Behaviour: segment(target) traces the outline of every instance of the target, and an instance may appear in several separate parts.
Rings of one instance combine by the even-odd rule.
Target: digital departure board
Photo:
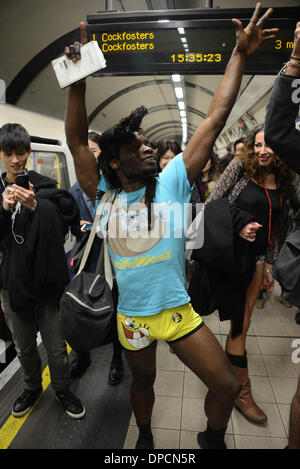
[[[87,28],[89,40],[97,40],[107,62],[107,67],[95,75],[139,75],[180,73],[185,74],[219,74],[224,72],[235,43],[235,27],[230,18],[240,18],[245,27],[254,11],[250,9],[212,9],[208,10],[183,10],[148,12],[135,12],[135,17],[117,13],[91,15],[87,17]],[[264,28],[280,27],[280,31],[275,39],[267,41],[252,55],[247,59],[245,73],[254,74],[276,74],[291,54],[293,47],[293,37],[296,23],[300,16],[300,11],[294,8],[279,8],[274,10],[272,18],[266,21]]]

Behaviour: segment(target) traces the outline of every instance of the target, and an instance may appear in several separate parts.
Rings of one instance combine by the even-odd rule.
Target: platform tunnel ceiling
[[[58,48],[73,42],[78,35],[79,22],[86,19],[86,15],[104,11],[109,3],[105,0],[50,0],[11,0],[0,4],[1,43],[0,58],[1,67],[0,78],[5,81],[7,92],[7,102],[29,110],[60,119],[64,119],[67,96],[68,91],[60,89],[51,65],[50,60],[53,44]],[[142,104],[150,111],[143,121],[144,130],[152,129],[150,133],[153,141],[164,138],[175,138],[181,143],[181,122],[171,77],[167,75],[108,77],[88,78],[86,100],[91,129],[102,132],[128,114],[132,110]],[[256,109],[260,119],[263,118],[265,103],[275,77],[253,76],[243,76],[240,92],[227,124],[226,131],[218,142],[219,147],[224,146],[229,137],[236,138],[235,132],[228,133],[229,127],[235,125],[243,115],[249,115],[248,126],[254,125],[252,109]],[[188,138],[205,117],[210,103],[221,79],[219,75],[184,75],[188,130]],[[250,8],[255,6],[256,0],[176,0],[112,0],[113,10],[124,11],[133,11],[206,8],[209,2],[215,8]],[[264,0],[263,7],[298,7],[300,19],[300,0]]]

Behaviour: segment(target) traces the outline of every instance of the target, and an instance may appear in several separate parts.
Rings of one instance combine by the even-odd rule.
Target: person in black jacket
[[[25,389],[13,404],[12,412],[15,417],[22,417],[31,409],[43,391],[41,361],[37,348],[36,335],[39,329],[47,354],[52,384],[56,394],[56,398],[70,417],[77,419],[85,416],[85,409],[81,402],[69,390],[70,377],[67,352],[59,317],[59,300],[69,280],[69,274],[64,249],[64,238],[70,227],[75,235],[75,228],[79,223],[79,211],[75,201],[68,191],[57,189],[56,181],[32,171],[27,171],[25,167],[30,151],[30,137],[23,125],[7,123],[0,130],[0,157],[6,170],[1,176],[0,239],[1,264],[0,269],[0,289],[1,303],[7,324],[10,329],[25,380]],[[27,179],[25,187],[17,185],[19,175],[24,175]]]
[[[300,132],[295,125],[299,110],[300,98],[300,22],[296,24],[294,48],[291,57],[280,72],[275,82],[267,107],[267,111],[265,121],[265,137],[268,144],[276,153],[282,161],[300,175]],[[293,398],[290,411],[289,436],[288,449],[300,449],[300,375],[298,381],[297,389]],[[296,227],[300,237],[299,227],[300,211],[295,215]]]

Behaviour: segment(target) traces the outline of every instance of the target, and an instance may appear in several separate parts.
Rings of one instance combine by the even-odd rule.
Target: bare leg
[[[289,440],[288,449],[300,449],[300,377],[299,375],[297,389],[292,401],[291,406],[290,412],[289,433]]]
[[[205,401],[205,410],[210,427],[217,430],[226,428],[229,419],[231,415],[234,400],[240,390],[240,384],[233,371],[225,354],[217,340],[208,328],[205,325],[193,334],[177,342],[170,345],[178,356],[206,385],[209,389]]]
[[[155,341],[148,347],[146,349],[135,352],[124,350],[124,354],[130,367],[132,373],[131,398],[132,405],[137,424],[140,430],[140,433],[136,448],[142,449],[153,448],[153,442],[151,430],[151,420],[152,412],[155,400],[154,388],[153,387],[156,376],[156,356],[157,342]]]
[[[248,330],[250,326],[250,322],[256,300],[259,294],[261,287],[263,279],[264,273],[264,263],[257,264],[257,266],[250,284],[247,290],[245,308],[243,328],[242,332],[238,335],[231,339],[231,329],[230,331],[227,344],[227,350],[230,354],[235,355],[242,356],[245,354],[246,346],[246,338]]]
[[[251,282],[247,290],[246,297],[244,320],[242,333],[232,339],[231,334],[231,330],[229,335],[226,349],[229,359],[236,374],[242,384],[242,389],[238,397],[235,401],[235,406],[244,416],[247,419],[253,423],[261,425],[265,424],[267,420],[267,416],[255,402],[251,393],[251,385],[249,377],[246,353],[246,337],[250,325],[250,321],[254,306],[262,285],[264,270],[264,263],[262,263],[257,265]]]

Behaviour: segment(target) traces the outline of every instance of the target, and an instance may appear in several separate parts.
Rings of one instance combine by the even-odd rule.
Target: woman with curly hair
[[[230,207],[234,232],[234,247],[235,265],[233,274],[224,272],[214,275],[219,266],[211,265],[209,277],[212,287],[212,291],[216,301],[213,305],[219,310],[220,320],[231,319],[231,325],[226,344],[226,352],[233,367],[242,384],[242,389],[238,397],[235,401],[235,407],[250,421],[257,424],[266,424],[267,416],[257,405],[252,397],[247,363],[246,348],[246,339],[254,306],[262,284],[268,290],[273,286],[272,267],[287,234],[288,225],[287,221],[288,213],[287,201],[292,190],[293,173],[280,161],[271,148],[265,144],[263,126],[259,126],[251,132],[245,142],[245,147],[240,156],[235,158],[228,166],[220,177],[215,188],[206,202],[206,211],[213,208],[213,202],[226,197]],[[194,308],[192,293],[195,289],[196,276],[191,282],[190,292]],[[242,261],[245,251],[248,253],[243,267]],[[199,270],[197,274],[199,279]]]

